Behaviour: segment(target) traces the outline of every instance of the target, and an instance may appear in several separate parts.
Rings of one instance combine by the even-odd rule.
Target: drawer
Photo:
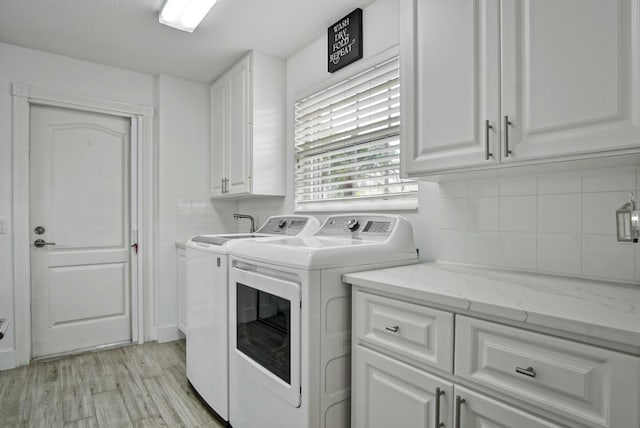
[[[638,398],[640,391],[640,359],[623,354],[566,340],[462,316],[456,316],[455,361],[455,375],[479,385],[496,391],[594,427],[622,428],[639,426]]]
[[[354,332],[357,342],[370,344],[382,351],[387,350],[412,360],[420,364],[438,368],[448,372],[452,372],[453,350],[453,314],[451,313],[368,293],[358,290],[353,301],[354,309]]]

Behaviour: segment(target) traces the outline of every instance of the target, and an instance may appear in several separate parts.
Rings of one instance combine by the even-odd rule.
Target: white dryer
[[[229,253],[236,243],[244,240],[263,241],[276,239],[280,240],[301,236],[307,236],[317,231],[320,224],[316,218],[309,216],[273,216],[268,219],[257,232],[249,234],[227,234],[194,236],[186,242],[187,272],[186,297],[188,333],[186,347],[186,360],[187,376],[192,386],[214,411],[224,420],[228,421],[229,384],[228,377],[228,301],[228,261]]]
[[[258,243],[246,241],[237,243],[230,259],[229,287],[230,365],[230,423],[236,428],[346,428],[350,427],[351,337],[351,288],[341,280],[344,273],[415,263],[419,260],[410,223],[401,216],[370,214],[347,214],[328,217],[314,236]]]

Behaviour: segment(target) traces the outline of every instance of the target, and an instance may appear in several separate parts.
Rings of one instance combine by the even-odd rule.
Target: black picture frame
[[[332,73],[362,58],[363,56],[363,46],[362,35],[363,31],[362,18],[362,9],[357,8],[346,16],[335,23],[328,28],[328,72]]]

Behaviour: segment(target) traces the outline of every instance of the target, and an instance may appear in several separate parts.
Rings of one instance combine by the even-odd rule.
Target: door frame
[[[131,147],[131,191],[137,195],[131,202],[131,240],[140,244],[137,256],[131,258],[131,312],[132,342],[143,343],[145,338],[152,335],[153,305],[153,294],[148,284],[152,284],[153,270],[153,181],[152,169],[153,159],[152,134],[154,109],[150,106],[129,104],[103,99],[59,93],[18,83],[12,83],[13,111],[13,256],[15,356],[16,365],[29,364],[31,357],[31,306],[30,213],[30,122],[31,106],[36,105],[66,108],[115,116],[130,119],[131,123],[130,137]]]

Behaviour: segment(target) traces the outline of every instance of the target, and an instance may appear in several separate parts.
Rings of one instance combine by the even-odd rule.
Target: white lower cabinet
[[[463,316],[456,316],[456,350],[455,375],[486,389],[494,390],[553,411],[566,417],[594,427],[640,427],[638,404],[640,375],[640,363],[638,358],[608,350],[546,335]]]
[[[396,298],[378,295],[358,286],[353,287],[352,424],[354,428],[394,428],[398,426],[422,428],[477,428],[484,427],[522,428],[557,427],[640,428],[640,358],[615,351],[562,339],[544,334],[407,302],[400,296]],[[441,358],[425,358],[426,350],[436,350]],[[455,335],[455,345],[449,347]]]
[[[559,428],[563,426],[545,420],[523,411],[517,409],[502,402],[492,399],[463,387],[456,385],[454,389],[454,406],[455,428],[482,428],[486,427],[497,428]]]
[[[177,295],[178,317],[178,326],[179,330],[186,335],[187,333],[186,298],[186,249],[178,247],[177,250]]]
[[[361,346],[356,346],[354,365],[354,379],[352,403],[353,428],[389,428],[393,427],[414,428],[439,428],[443,422],[449,428],[452,417],[451,411],[453,400],[453,384],[450,382]]]

